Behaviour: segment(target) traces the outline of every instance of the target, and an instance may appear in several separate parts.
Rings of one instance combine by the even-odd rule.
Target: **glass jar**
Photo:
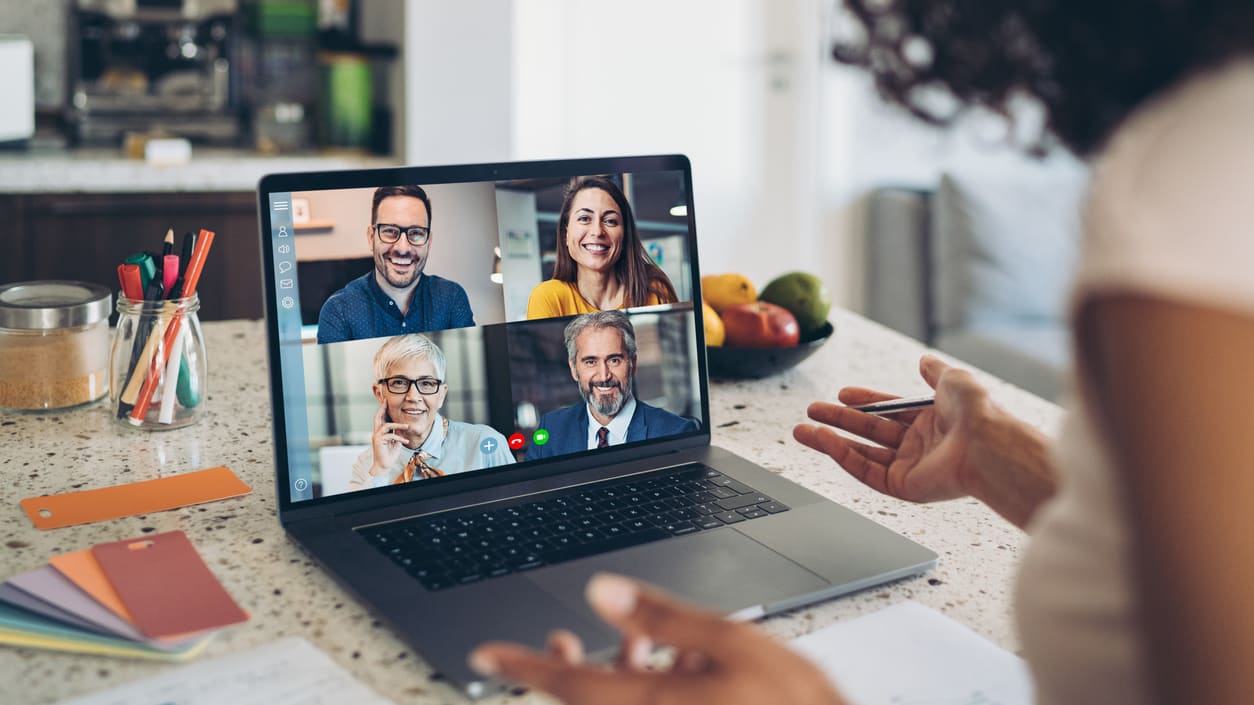
[[[0,410],[52,410],[87,404],[102,398],[108,392],[109,322],[111,291],[95,284],[71,281],[34,281],[0,285]]]
[[[133,300],[120,295],[116,306],[119,316],[110,357],[110,395],[118,421],[126,426],[150,430],[165,430],[179,428],[195,422],[205,411],[207,359],[202,332],[198,317],[199,299],[194,293],[191,297],[166,300]]]

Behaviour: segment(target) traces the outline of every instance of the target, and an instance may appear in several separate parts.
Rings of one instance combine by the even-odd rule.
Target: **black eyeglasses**
[[[421,394],[428,395],[437,393],[444,381],[429,377],[424,377],[416,379],[410,379],[401,375],[377,380],[379,384],[383,384],[393,394],[402,395],[408,393],[410,387],[414,385]]]
[[[414,246],[422,246],[428,242],[430,235],[429,228],[421,226],[410,226],[405,228],[392,224],[375,224],[374,230],[381,241],[387,244],[396,243],[400,238],[403,231],[409,243]]]

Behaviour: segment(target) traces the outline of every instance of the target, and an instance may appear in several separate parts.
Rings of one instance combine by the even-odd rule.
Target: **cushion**
[[[935,342],[936,348],[977,368],[985,371],[1046,399],[1058,400],[1064,389],[1070,354],[1069,329],[1060,321],[1055,323],[1025,324],[1010,326],[986,326],[971,328],[940,335]]]
[[[930,255],[933,263],[933,321],[937,335],[963,327],[1037,321],[1065,321],[1065,302],[1075,268],[1081,230],[1080,211],[1088,172],[1076,162],[1033,162],[1021,160],[1011,165],[985,165],[943,173],[933,203]]]

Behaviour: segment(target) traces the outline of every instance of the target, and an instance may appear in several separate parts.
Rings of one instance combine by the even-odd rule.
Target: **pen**
[[[927,396],[923,397],[899,398],[857,406],[851,408],[868,414],[880,416],[889,415],[906,411],[928,407],[933,405],[935,400],[934,396]]]

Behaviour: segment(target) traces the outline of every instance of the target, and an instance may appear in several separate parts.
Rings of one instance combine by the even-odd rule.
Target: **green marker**
[[[145,252],[129,255],[124,261],[125,264],[136,264],[139,268],[142,285],[142,289],[146,291],[150,282],[154,277],[156,273],[156,267],[154,262],[152,256]]]
[[[176,387],[176,397],[182,406],[189,409],[198,406],[201,401],[201,394],[200,381],[190,372],[187,355],[181,355],[179,370]]]

